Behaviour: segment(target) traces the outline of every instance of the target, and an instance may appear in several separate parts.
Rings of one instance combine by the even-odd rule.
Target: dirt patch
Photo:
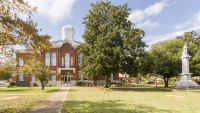
[[[20,97],[14,96],[12,97],[1,98],[1,100],[5,100],[16,99]]]
[[[170,96],[180,98],[184,98],[186,96],[182,96],[170,95],[164,95],[166,96]]]

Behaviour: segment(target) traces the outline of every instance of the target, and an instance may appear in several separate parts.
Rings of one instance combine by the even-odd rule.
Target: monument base
[[[193,73],[189,73],[185,74],[187,73],[183,74],[182,73],[178,75],[180,75],[180,81],[176,82],[177,83],[173,86],[172,87],[172,88],[185,89],[189,89],[187,88],[194,89],[200,89],[200,85],[199,87],[198,84],[195,82],[191,80],[191,74]]]
[[[170,88],[177,89],[200,89],[200,86],[173,86]]]

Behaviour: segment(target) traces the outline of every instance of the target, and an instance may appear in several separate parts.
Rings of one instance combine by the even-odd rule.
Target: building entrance
[[[70,83],[71,81],[71,75],[68,71],[64,76],[64,83]]]

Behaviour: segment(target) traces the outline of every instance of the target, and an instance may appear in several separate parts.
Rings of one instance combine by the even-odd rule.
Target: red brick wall
[[[67,72],[68,72],[72,75],[73,75],[72,79],[70,80],[78,80],[78,71],[80,70],[78,64],[78,54],[76,49],[75,51],[71,44],[67,43],[66,43],[60,48],[53,48],[43,53],[41,53],[42,58],[45,60],[45,53],[50,53],[50,69],[57,72],[58,74],[58,68],[65,68],[65,66],[62,66],[62,56],[64,59],[64,65],[65,63],[65,54],[68,53],[69,53],[70,59],[69,57],[70,68],[75,68],[75,72],[74,74],[72,70],[62,70],[60,75],[59,74],[56,78],[56,80],[60,81],[58,80],[65,80],[63,79],[64,77],[61,78],[61,76],[62,74],[63,75]],[[56,66],[51,66],[51,61],[52,53],[56,53]],[[103,80],[106,78],[104,77],[92,77],[94,78],[88,77],[89,80]],[[24,74],[24,81],[26,80],[31,81],[32,79],[32,77],[30,76],[28,76]],[[116,76],[113,76],[113,80],[119,80],[119,74],[116,74]],[[15,77],[13,75],[12,80],[16,80],[15,79],[18,81],[19,79],[19,75],[18,75]],[[73,57],[73,66],[71,66],[71,57]],[[19,67],[19,63],[18,60],[17,61],[17,63],[16,67]],[[28,54],[22,53],[20,54],[22,55],[26,55]],[[25,60],[24,62],[24,66],[26,64]],[[17,59],[20,59],[19,58],[19,56],[17,56]],[[27,56],[27,60],[29,59]],[[85,54],[83,53],[82,53],[83,55]],[[84,78],[83,79],[84,81]]]

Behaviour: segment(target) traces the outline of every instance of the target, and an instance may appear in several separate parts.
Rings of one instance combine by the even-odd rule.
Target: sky
[[[173,39],[177,36],[183,35],[184,33],[193,30],[199,33],[200,29],[200,10],[199,3],[200,5],[200,0],[110,0],[111,4],[118,5],[123,5],[127,3],[129,8],[131,8],[130,14],[128,19],[134,23],[136,28],[144,29],[145,35],[142,40],[151,47],[151,44],[161,41],[166,40]],[[74,39],[78,41],[84,42],[82,35],[84,32],[85,25],[82,23],[85,16],[89,14],[89,10],[92,8],[90,4],[93,3],[95,4],[97,0],[25,0],[32,6],[38,6],[38,12],[33,14],[32,19],[34,22],[38,22],[38,28],[43,30],[39,33],[42,35],[48,34],[52,37],[51,41],[62,40],[62,33],[61,31],[63,26],[69,24],[73,26],[75,30],[75,35]],[[28,18],[24,15],[18,15],[23,19]],[[100,0],[105,1],[107,0]]]

